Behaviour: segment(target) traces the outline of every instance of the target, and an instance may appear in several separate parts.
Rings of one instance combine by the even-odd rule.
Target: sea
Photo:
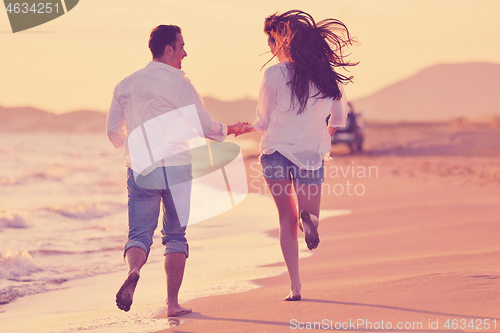
[[[65,281],[121,270],[123,263],[121,255],[126,228],[127,197],[125,179],[126,169],[121,162],[122,152],[107,142],[104,134],[98,133],[73,134],[69,133],[5,133],[0,135],[0,304],[5,304],[25,295],[44,292],[59,288]]]

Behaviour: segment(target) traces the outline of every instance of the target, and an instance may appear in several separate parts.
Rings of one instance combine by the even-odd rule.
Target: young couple
[[[129,168],[127,185],[129,194],[129,239],[125,247],[124,257],[129,269],[127,278],[116,295],[118,308],[129,311],[140,273],[149,253],[161,206],[163,210],[162,242],[165,246],[165,268],[167,279],[167,316],[176,316],[190,313],[191,309],[181,307],[178,302],[178,296],[189,251],[185,236],[188,214],[179,210],[186,206],[189,211],[191,171],[189,157],[159,161],[149,174],[134,175],[126,134],[159,115],[194,104],[198,113],[203,135],[211,140],[222,141],[230,134],[239,135],[254,131],[265,131],[260,145],[262,172],[278,209],[281,247],[291,282],[291,290],[285,301],[297,301],[301,299],[301,285],[299,275],[297,229],[303,230],[308,249],[313,250],[319,245],[318,223],[324,168],[324,157],[330,153],[330,138],[338,127],[344,126],[347,112],[347,104],[343,86],[353,78],[336,73],[335,68],[355,65],[344,60],[343,50],[353,42],[345,25],[338,20],[328,19],[316,23],[310,14],[294,9],[282,14],[273,14],[265,19],[264,29],[272,55],[279,63],[266,69],[261,87],[255,121],[251,124],[238,122],[229,126],[213,121],[196,90],[180,69],[183,58],[187,56],[180,27],[162,24],[151,31],[149,45],[153,59],[146,67],[124,79],[115,89],[107,121],[107,131],[110,141],[117,147],[125,146],[125,160]],[[138,177],[160,179],[163,185],[156,189],[138,186]],[[169,186],[169,180],[183,179],[185,186]],[[170,144],[169,149],[175,150],[175,144]],[[330,114],[328,125],[324,122]]]

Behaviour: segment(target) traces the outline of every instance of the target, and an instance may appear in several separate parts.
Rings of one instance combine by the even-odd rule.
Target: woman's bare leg
[[[301,286],[299,274],[298,255],[297,225],[298,221],[297,208],[293,191],[293,188],[291,179],[279,181],[270,180],[266,179],[267,184],[272,195],[278,210],[280,230],[279,235],[281,248],[287,268],[291,283],[291,296],[298,296],[301,292]]]
[[[293,183],[297,197],[299,209],[299,212],[305,211],[309,213],[310,219],[316,230],[319,226],[319,216],[321,197],[321,193],[322,185],[307,185],[294,182]],[[306,228],[305,232],[310,234],[314,231],[309,228],[310,227],[305,226]],[[300,225],[300,229],[304,231],[303,229],[303,225]],[[319,243],[319,237],[318,240]]]

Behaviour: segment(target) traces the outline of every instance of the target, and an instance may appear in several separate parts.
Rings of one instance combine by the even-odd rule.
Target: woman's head
[[[343,67],[357,65],[345,61],[343,52],[346,46],[352,45],[353,40],[350,36],[347,28],[342,22],[332,19],[327,19],[316,23],[311,15],[299,10],[293,10],[280,14],[276,13],[266,17],[264,25],[264,31],[267,35],[273,58],[277,56],[280,61],[284,60],[288,61],[293,74],[290,82],[292,93],[292,99],[296,99],[300,104],[299,113],[303,111],[310,96],[309,92],[310,82],[318,88],[318,94],[314,95],[323,98],[331,97],[337,99],[342,98],[336,82],[344,83],[351,81],[352,77],[346,77],[335,72],[334,67]]]
[[[289,22],[282,20],[278,19],[276,14],[273,14],[265,19],[264,31],[267,35],[268,39],[268,44],[271,50],[271,53],[275,56],[281,61],[284,60],[288,60],[290,56],[287,52],[289,48],[289,42],[291,35],[289,27]]]

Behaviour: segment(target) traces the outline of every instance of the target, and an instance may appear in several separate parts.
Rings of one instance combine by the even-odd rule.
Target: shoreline
[[[151,258],[141,271],[141,277],[134,296],[134,302],[130,311],[126,313],[118,309],[115,304],[115,295],[126,276],[125,263],[122,270],[64,282],[58,289],[18,298],[10,303],[0,306],[0,319],[6,332],[70,332],[76,330],[90,330],[100,332],[152,332],[183,323],[185,319],[167,320],[161,317],[166,313],[165,298],[165,273],[159,255],[162,255],[163,248],[155,233],[155,244],[152,248]],[[277,213],[273,208],[274,202],[250,193],[246,199],[232,210],[203,222],[188,226],[188,237],[191,249],[179,297],[182,304],[204,298],[253,290],[263,287],[255,281],[263,278],[287,273],[278,244],[271,234],[274,226],[268,225],[269,220],[277,220]],[[224,263],[217,261],[216,255],[223,256],[229,248],[233,253],[224,257]],[[237,224],[243,221],[252,222],[252,213],[254,218],[262,217],[245,227]],[[24,316],[25,310],[30,313],[29,319]],[[216,237],[222,227],[224,232]]]

